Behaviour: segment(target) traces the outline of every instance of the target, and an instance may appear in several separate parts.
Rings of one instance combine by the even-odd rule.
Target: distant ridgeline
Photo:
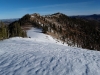
[[[69,16],[72,17],[77,18],[81,18],[89,20],[93,20],[100,21],[100,14],[94,14],[92,15],[83,15],[73,16]]]
[[[57,13],[50,15],[40,16],[40,15],[36,13],[34,14],[30,14],[32,15],[27,14],[17,21],[14,22],[7,26],[5,26],[5,25],[1,23],[0,28],[0,36],[1,40],[3,37],[3,39],[16,36],[26,37],[27,36],[26,34],[26,30],[33,26],[34,27],[41,28],[43,32],[44,33],[48,34],[54,37],[59,40],[60,40],[64,43],[66,43],[70,46],[75,46],[84,48],[94,50],[98,50],[99,52],[100,48],[100,21],[92,20],[87,20],[82,18],[70,17],[66,16],[66,15],[61,13]]]

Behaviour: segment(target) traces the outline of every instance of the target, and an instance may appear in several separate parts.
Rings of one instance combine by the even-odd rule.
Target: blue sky
[[[100,14],[100,0],[0,0],[0,19],[16,18],[19,18],[28,13],[28,14],[37,13],[42,14],[40,15],[51,14],[58,12],[65,13],[63,14],[70,15],[83,15],[96,14]]]

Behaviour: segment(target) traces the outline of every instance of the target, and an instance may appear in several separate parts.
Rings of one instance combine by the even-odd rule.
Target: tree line
[[[21,28],[23,27],[21,27],[23,23],[23,21],[18,20],[20,21],[15,21],[8,25],[4,24],[1,20],[0,23],[0,40],[7,39],[11,37],[27,37],[26,31]]]
[[[61,15],[59,15],[61,16],[57,18],[56,16],[56,18],[57,22],[61,24],[62,25],[61,28],[60,33],[61,31],[60,35],[62,36],[62,40],[67,43],[67,44],[71,46],[75,46],[89,49],[94,50],[94,49],[96,50],[100,50],[100,22],[93,20],[87,20],[79,18],[71,18],[63,14]],[[58,32],[59,28],[56,27],[56,31]]]
[[[7,26],[1,21],[0,24],[0,40],[7,39],[9,36],[9,31]]]

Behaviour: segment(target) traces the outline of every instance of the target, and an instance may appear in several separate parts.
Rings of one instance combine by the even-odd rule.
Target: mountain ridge
[[[19,37],[19,35],[23,36],[22,34],[18,33],[15,32],[20,32],[13,29],[13,28],[17,26],[17,23],[21,28],[23,31],[27,31],[26,30],[31,28],[32,27],[41,28],[43,33],[50,35],[59,40],[63,41],[63,43],[67,43],[70,46],[75,46],[89,49],[94,50],[100,50],[100,41],[99,43],[100,37],[100,22],[98,21],[91,20],[87,20],[82,18],[69,17],[66,15],[62,13],[53,13],[55,14],[41,16],[41,15],[36,13],[32,14],[27,14],[25,15],[17,21],[14,22],[9,25],[10,29],[11,37],[12,35],[14,36],[18,35]],[[16,35],[12,32],[14,31],[16,34]],[[14,26],[15,24],[16,26]]]
[[[34,21],[33,25],[34,23],[36,26],[41,28],[41,27],[43,28],[43,32],[53,36],[57,38],[58,39],[62,40],[63,42],[69,44],[67,45],[73,46],[77,45],[77,47],[87,48],[93,50],[91,49],[95,49],[99,50],[99,42],[98,42],[100,39],[99,40],[100,36],[100,22],[98,21],[93,20],[89,20],[81,18],[73,18],[69,17],[66,15],[62,13],[56,13],[49,15],[42,16],[38,14],[35,13],[35,15],[32,15],[31,20],[32,21]]]

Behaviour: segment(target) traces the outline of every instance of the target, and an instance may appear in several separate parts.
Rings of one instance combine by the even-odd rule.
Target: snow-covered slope
[[[0,75],[100,75],[100,52],[96,51],[92,51],[74,47],[65,46],[60,44],[60,45],[56,43],[55,42],[49,35],[47,40],[47,38],[44,37],[48,35],[43,34],[36,29],[31,29],[33,30],[28,31],[28,36],[32,37],[30,38],[24,38],[18,37],[9,39],[2,41],[0,41]]]
[[[28,38],[29,37],[31,37],[31,41],[32,39],[39,42],[54,42],[55,40],[51,37],[49,35],[43,34],[41,29],[33,28],[31,28],[31,29],[27,31]]]
[[[33,28],[31,28],[31,29],[27,31],[27,36],[31,38],[30,40],[32,40],[36,42],[41,42],[54,43],[61,45],[63,45],[67,46],[67,44],[64,44],[60,41],[51,37],[50,35],[43,34],[41,29]]]

